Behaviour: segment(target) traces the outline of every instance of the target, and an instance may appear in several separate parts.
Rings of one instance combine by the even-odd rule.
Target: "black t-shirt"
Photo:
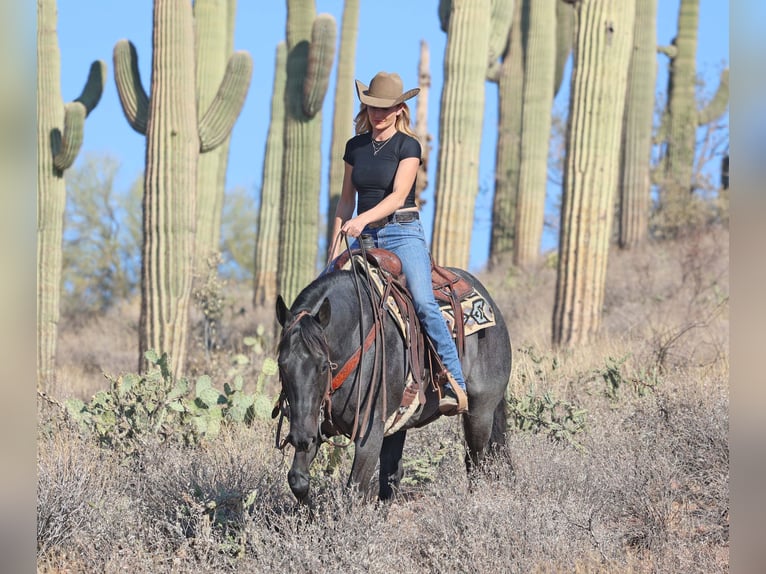
[[[395,176],[400,160],[416,156],[421,161],[421,147],[419,141],[405,133],[397,131],[379,150],[378,155],[373,154],[370,132],[363,133],[348,140],[343,158],[345,162],[352,166],[352,181],[358,193],[357,213],[360,214],[374,207],[385,197],[392,193]],[[415,181],[412,186],[403,207],[415,207]]]

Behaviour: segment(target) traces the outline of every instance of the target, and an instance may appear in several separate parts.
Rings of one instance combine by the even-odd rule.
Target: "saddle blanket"
[[[495,325],[494,309],[482,295],[474,290],[461,301],[465,337],[484,329]],[[378,268],[371,265],[366,265],[361,255],[356,254],[341,268],[350,270],[352,259],[358,270],[365,274],[368,268],[379,295],[384,293],[384,281]],[[441,311],[450,332],[456,338],[454,311],[449,303],[439,301]],[[405,323],[399,312],[398,307],[393,297],[389,295],[386,306],[396,321],[402,333],[406,333]]]

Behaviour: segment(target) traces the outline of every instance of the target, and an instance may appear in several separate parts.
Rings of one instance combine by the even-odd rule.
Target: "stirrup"
[[[449,371],[445,371],[446,376],[450,389],[448,390],[442,387],[443,392],[439,404],[439,409],[442,414],[447,416],[451,416],[464,413],[468,411],[468,402],[466,393],[456,382],[453,375]]]

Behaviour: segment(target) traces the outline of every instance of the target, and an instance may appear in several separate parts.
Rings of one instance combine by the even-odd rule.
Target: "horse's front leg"
[[[348,487],[357,489],[366,498],[370,498],[370,482],[375,471],[380,454],[383,440],[383,426],[380,424],[372,427],[369,432],[363,439],[357,438],[355,441],[355,452],[351,471],[348,482]]]
[[[310,466],[317,454],[322,443],[319,439],[308,446],[308,450],[295,450],[292,465],[288,473],[288,481],[290,488],[297,500],[310,506],[309,492],[310,480]]]

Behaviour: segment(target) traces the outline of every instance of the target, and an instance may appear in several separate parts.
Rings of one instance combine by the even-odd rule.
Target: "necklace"
[[[377,141],[373,138],[371,138],[371,142],[373,151],[373,155],[376,156],[391,140],[393,136],[392,136],[387,139],[383,141]]]

